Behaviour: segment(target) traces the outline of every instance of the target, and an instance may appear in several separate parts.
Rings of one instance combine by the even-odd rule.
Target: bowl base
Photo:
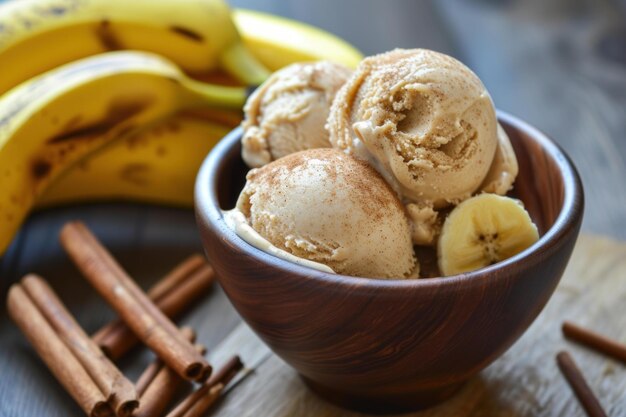
[[[337,390],[326,386],[321,385],[309,379],[304,376],[300,375],[304,382],[311,390],[324,399],[340,407],[355,411],[373,414],[394,414],[403,413],[421,410],[437,405],[453,396],[465,385],[466,381],[462,381],[449,385],[432,389],[425,389],[413,392],[394,395],[387,395],[384,397],[363,396],[349,392]]]

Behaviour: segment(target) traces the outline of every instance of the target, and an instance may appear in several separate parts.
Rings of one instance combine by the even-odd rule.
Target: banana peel
[[[174,62],[185,71],[192,74],[207,72],[222,67],[245,84],[258,85],[270,74],[243,46],[228,5],[224,0],[181,0],[163,1],[141,0],[21,0],[0,3],[0,61],[3,65],[2,77],[0,77],[0,94],[37,75],[73,61],[106,52],[122,50],[136,50],[156,53]]]
[[[241,121],[242,88],[232,88],[226,95],[231,99],[221,100],[221,105],[213,106],[205,99],[203,104],[169,108],[164,112],[136,123],[125,123],[115,129],[107,129],[108,136],[104,139],[96,134],[93,143],[75,154],[74,150],[55,148],[52,153],[67,155],[57,164],[53,164],[54,171],[40,164],[22,171],[41,174],[45,170],[45,181],[38,181],[35,187],[26,182],[26,197],[7,192],[9,203],[19,203],[15,209],[0,215],[9,221],[9,227],[0,226],[0,255],[6,249],[19,225],[21,219],[26,216],[34,203],[40,208],[91,201],[125,200],[191,207],[193,184],[197,170],[203,158],[223,135]],[[363,56],[356,49],[333,35],[307,25],[262,13],[239,9],[232,14],[241,35],[240,39],[256,61],[273,70],[295,62],[328,59],[354,68]],[[187,64],[185,69],[191,79],[182,83],[192,84],[198,80],[236,87],[245,85],[250,81],[228,71],[217,69],[212,65],[199,69]],[[25,147],[28,152],[51,151],[41,144]],[[67,3],[62,0],[51,0],[40,3],[52,8]],[[92,100],[79,100],[82,107],[89,107],[99,100],[96,94]],[[34,65],[31,73],[24,72],[25,76],[39,74],[45,67]],[[16,81],[10,77],[4,87],[0,83],[0,91]],[[0,6],[0,23],[4,19],[6,11]],[[82,121],[73,120],[79,125],[72,126],[80,131]],[[71,119],[64,116],[65,127],[69,126]],[[0,159],[5,154],[0,139]],[[196,83],[192,89],[202,89],[202,83]],[[33,95],[32,102],[41,102],[40,97]],[[16,182],[18,190],[24,183]],[[77,105],[64,107],[75,110]],[[142,82],[127,82],[128,86]],[[6,51],[0,48],[0,57]],[[120,123],[107,123],[108,127]],[[32,162],[32,158],[21,158]],[[58,65],[56,61],[48,66]]]
[[[161,121],[135,134],[115,141],[85,158],[65,173],[43,193],[37,202],[37,207],[42,208],[72,203],[115,200],[120,201],[139,201],[157,204],[188,207],[192,206],[194,180],[201,162],[216,143],[230,131],[230,126],[219,124],[196,114],[182,113]]]
[[[153,202],[166,205],[193,207],[193,183],[201,162],[196,155],[206,156],[215,142],[215,135],[225,136],[226,131],[235,127],[243,120],[241,111],[207,108],[187,110],[183,116],[177,115],[172,119],[182,118],[181,131],[168,133],[161,137],[151,134],[152,129],[163,130],[158,126],[137,134],[145,145],[145,149],[158,147],[166,136],[182,148],[177,153],[186,153],[192,156],[182,169],[190,175],[179,177],[179,188],[149,186],[141,187],[137,184],[127,184],[127,179],[117,173],[124,171],[129,163],[124,155],[127,148],[124,142],[132,141],[132,137],[117,141],[88,156],[77,166],[71,167],[54,183],[47,189],[37,201],[36,208],[42,208],[91,201],[106,201],[115,200]],[[363,57],[358,50],[336,36],[314,27],[295,21],[245,9],[234,9],[233,16],[243,42],[255,57],[271,70],[276,70],[293,63],[302,61],[331,60],[354,68]],[[159,184],[159,172],[169,173],[175,167],[166,159],[146,157],[142,164],[149,164],[150,168],[141,171],[146,184]],[[226,72],[217,70],[202,74],[197,74],[193,77],[206,83],[237,86],[242,84]],[[203,130],[200,125],[205,125],[206,141],[202,141],[197,135]],[[135,161],[142,158],[138,150],[134,157]],[[285,43],[286,38],[300,41]],[[315,48],[319,44],[325,44],[325,48]]]

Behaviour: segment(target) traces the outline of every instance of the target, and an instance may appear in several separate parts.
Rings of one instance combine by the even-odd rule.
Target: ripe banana
[[[466,200],[453,209],[445,221],[438,243],[438,262],[441,273],[446,276],[453,275],[478,269],[511,257],[527,248],[537,241],[539,237],[537,228],[519,200],[488,193],[484,193]]]
[[[231,12],[224,0],[178,0],[172,1],[130,0],[15,0],[0,4],[0,60],[3,70],[0,79],[0,94],[36,75],[72,61],[108,51],[125,49],[140,50],[157,53],[171,60],[189,73],[202,73],[221,66],[247,85],[259,85],[270,74],[243,46],[231,17]]]
[[[116,200],[138,200],[146,202],[182,206],[192,206],[193,188],[196,173],[202,161],[213,146],[229,132],[229,127],[187,114],[178,114],[157,123],[135,134],[115,141],[89,155],[60,176],[42,195],[37,202],[38,207],[57,205],[69,202]]]
[[[0,99],[0,212],[0,255],[6,247],[23,218],[28,214],[34,199],[43,192],[36,204],[40,207],[83,201],[125,199],[175,205],[192,206],[192,185],[201,160],[225,130],[240,123],[244,90],[212,88],[186,79],[168,62],[148,54],[116,52],[66,66],[25,83]],[[83,9],[81,21],[88,22],[87,1],[43,0],[20,0],[20,7],[0,5],[0,59],[18,60],[12,67],[5,66],[0,81],[0,90],[46,68],[89,54],[81,45],[91,45],[93,53],[104,51],[95,42],[93,32],[85,33],[88,23],[77,24],[77,14],[58,15]],[[352,46],[324,31],[290,20],[248,10],[237,10],[233,16],[241,33],[244,44],[258,60],[273,70],[294,62],[327,59],[354,67],[363,56]],[[234,85],[233,81],[214,71],[204,72],[208,67],[193,67],[208,52],[198,52],[201,45],[182,44],[182,39],[167,41],[163,34],[152,33],[150,39],[141,37],[164,26],[150,29],[150,24],[173,14],[159,12],[143,17],[138,10],[147,0],[123,3],[116,0],[107,2],[107,9],[115,12],[123,26],[112,26],[126,45],[144,39],[142,49],[157,51],[174,60],[197,79]],[[172,101],[144,116],[136,109],[145,90],[155,91],[159,98],[164,91],[172,91]],[[199,107],[146,126],[162,112],[168,114],[195,104],[199,92],[201,104],[216,103],[221,109]],[[223,4],[221,0],[176,1],[176,16],[189,13],[190,7],[204,3]],[[28,4],[38,18],[31,20],[41,26],[30,34],[15,27],[15,16],[27,26],[29,21]],[[160,76],[180,81],[183,99],[176,102],[180,90],[161,87]],[[50,43],[64,45],[64,37],[71,38],[77,52],[49,48]],[[193,17],[184,21],[191,30],[212,31]],[[46,135],[60,137],[60,130],[65,130],[67,140],[49,142],[41,139]],[[163,2],[150,2],[148,12],[163,10]],[[113,118],[93,124],[107,110],[112,110]],[[99,150],[91,151],[116,136],[122,136]],[[45,46],[42,50],[38,36],[45,33]],[[129,120],[116,120],[130,110]],[[24,140],[23,129],[31,132],[29,140]],[[56,17],[60,19],[53,24],[43,20]],[[146,88],[144,78],[155,78]],[[187,90],[191,90],[193,98],[187,102]],[[32,56],[40,53],[45,54],[33,62]],[[137,67],[140,55],[147,60]],[[71,132],[84,139],[73,140]],[[70,116],[80,112],[82,120]],[[124,102],[132,96],[139,101]],[[105,2],[88,0],[91,5]],[[8,178],[4,162],[11,171]],[[35,172],[44,178],[33,179]],[[29,118],[35,121],[27,128]],[[123,76],[124,71],[135,74]],[[72,98],[61,98],[68,93]],[[119,77],[119,82],[109,81]]]
[[[174,123],[181,125],[180,132],[172,132],[155,125],[155,131],[165,130],[163,137],[151,134],[152,128],[138,134],[145,146],[132,150],[123,143],[133,141],[134,136],[109,144],[106,148],[89,155],[81,163],[71,167],[45,191],[36,204],[40,208],[76,202],[110,200],[118,197],[127,200],[157,202],[164,204],[192,206],[193,196],[188,185],[193,183],[200,162],[197,157],[208,153],[207,143],[212,143],[215,135],[222,135],[215,123],[231,128],[241,122],[241,113],[214,109],[201,109],[185,112],[195,118],[184,117],[174,116]],[[354,67],[363,57],[354,47],[322,30],[290,20],[248,10],[235,9],[234,18],[245,45],[255,57],[272,70],[303,60],[332,60]],[[154,154],[147,149],[156,149],[164,143],[165,138],[174,142],[178,152],[193,156],[186,162],[179,158],[175,164],[165,158],[151,158]],[[142,169],[141,176],[148,185],[140,187],[129,183],[120,172],[128,172],[130,164],[150,165],[150,169]],[[161,173],[167,177],[175,170],[178,163],[179,171],[187,173],[188,177],[179,176],[181,187],[169,187],[160,180]],[[208,82],[233,83],[221,74],[208,74],[201,78]],[[199,134],[203,128],[207,130],[205,142]],[[303,40],[285,44],[285,38]],[[146,150],[146,156],[140,154],[141,150]],[[325,45],[316,49],[314,45]]]
[[[0,208],[0,253],[4,251],[10,240],[38,196],[61,171],[90,152],[115,138],[124,136],[139,128],[182,110],[196,107],[219,106],[238,109],[244,104],[246,93],[244,88],[213,86],[189,79],[172,63],[156,55],[134,51],[103,53],[53,70],[20,85],[0,98]]]
[[[258,60],[270,70],[274,71],[295,62],[322,60],[327,60],[342,64],[350,68],[355,68],[363,57],[359,51],[344,40],[318,28],[296,21],[264,13],[243,9],[233,9],[233,18],[245,45]]]

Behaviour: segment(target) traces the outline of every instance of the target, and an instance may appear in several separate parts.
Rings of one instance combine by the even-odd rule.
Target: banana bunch
[[[161,119],[183,110],[209,106],[240,108],[245,102],[245,89],[204,84],[189,78],[170,62],[157,55],[135,51],[131,52],[119,51],[93,56],[59,67],[18,86],[0,98],[0,170],[3,177],[2,196],[0,200],[0,229],[3,233],[2,237],[13,234],[43,190],[68,166],[112,140],[125,137]]]
[[[222,0],[171,0],[167,1],[139,0],[14,0],[2,4],[0,10],[0,60],[3,64],[3,72],[0,82],[0,93],[41,73],[79,59],[106,52],[121,50],[140,50],[156,53],[174,62],[189,74],[202,73],[221,66],[245,83],[254,85],[259,84],[270,74],[243,46],[227,4]]]
[[[117,0],[18,0],[0,5],[0,62],[4,63],[0,83],[0,167],[0,255],[4,252],[24,219],[33,208],[84,201],[121,199],[188,206],[192,204],[193,184],[199,164],[213,145],[241,120],[241,108],[246,98],[246,86],[261,83],[271,71],[291,63],[306,60],[329,59],[354,67],[361,58],[360,53],[340,39],[312,27],[261,13],[243,10],[230,11],[222,0],[129,1]]]

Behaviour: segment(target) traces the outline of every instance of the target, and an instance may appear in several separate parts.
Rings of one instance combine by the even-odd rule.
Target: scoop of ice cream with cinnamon
[[[236,208],[243,216],[249,226],[274,247],[296,257],[328,266],[336,273],[362,277],[391,278],[399,279],[418,276],[419,269],[412,245],[409,221],[397,196],[379,174],[367,164],[335,149],[316,149],[295,153],[248,172],[246,184],[239,197]]]
[[[439,224],[437,210],[459,203],[480,189],[491,167],[498,144],[496,113],[491,98],[481,81],[469,68],[450,56],[424,49],[397,50],[364,59],[350,79],[339,91],[330,111],[328,126],[332,145],[368,162],[378,170],[401,198],[413,220],[413,239],[416,244],[432,244]]]
[[[497,127],[498,145],[491,166],[482,185],[479,189],[484,192],[505,195],[512,189],[519,170],[519,168],[515,152],[508,136],[502,126],[499,123]]]
[[[341,65],[325,61],[310,63],[301,63],[293,64],[276,72],[251,95],[244,108],[245,118],[243,123],[244,133],[242,140],[242,157],[249,167],[259,167],[288,154],[308,149],[330,147],[329,136],[325,126],[331,104],[337,92],[351,74],[351,70]]]

